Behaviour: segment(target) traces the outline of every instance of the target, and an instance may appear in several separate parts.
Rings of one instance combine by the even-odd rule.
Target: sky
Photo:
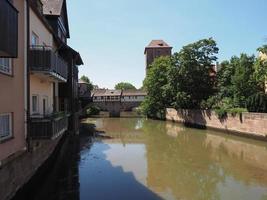
[[[152,39],[163,39],[173,48],[173,52],[177,52],[184,46],[200,39],[212,37],[215,39],[220,50],[218,56],[220,62],[240,53],[257,54],[256,49],[267,42],[267,0],[67,0],[70,30],[70,37],[68,44],[81,53],[84,65],[79,67],[79,76],[85,75],[89,77],[92,82],[100,87],[113,89],[117,82],[130,82],[138,88],[141,87],[145,76],[145,62],[144,49]]]

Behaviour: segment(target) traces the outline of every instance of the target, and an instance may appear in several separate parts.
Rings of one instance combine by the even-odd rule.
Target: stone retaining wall
[[[219,119],[218,115],[214,111],[206,110],[183,110],[185,109],[176,110],[172,108],[166,108],[166,119],[172,121],[188,124],[204,127],[212,128],[233,133],[242,134],[240,135],[256,137],[267,140],[267,114],[261,113],[247,113],[237,114],[233,117],[230,113],[225,119]]]

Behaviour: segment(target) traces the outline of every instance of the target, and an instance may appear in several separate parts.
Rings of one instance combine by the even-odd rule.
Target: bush
[[[90,107],[86,109],[86,114],[90,116],[91,115],[98,115],[101,110],[99,107],[95,106],[90,106]]]
[[[249,111],[245,108],[232,108],[227,111],[227,112],[233,115],[240,114],[244,113],[242,112],[247,112]]]
[[[249,111],[245,108],[236,107],[231,98],[223,98],[223,99],[213,106],[213,108],[220,119],[228,117],[227,116],[227,114],[236,115],[236,114],[240,114],[244,112],[245,112]]]

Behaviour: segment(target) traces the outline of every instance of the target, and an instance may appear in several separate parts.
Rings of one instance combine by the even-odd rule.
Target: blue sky
[[[71,38],[68,43],[74,48],[80,52],[84,62],[84,66],[80,66],[80,75],[87,75],[93,83],[99,85],[100,87],[113,88],[116,83],[123,81],[131,82],[137,87],[141,87],[145,74],[145,66],[144,47],[153,39],[163,39],[172,46],[174,52],[178,51],[185,45],[204,38],[212,37],[217,41],[220,51],[218,56],[220,61],[227,59],[234,55],[238,55],[242,52],[250,54],[256,54],[256,49],[260,46],[267,42],[267,0],[133,0],[68,0],[68,8]]]

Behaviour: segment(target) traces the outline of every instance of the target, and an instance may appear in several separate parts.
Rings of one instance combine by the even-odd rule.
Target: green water
[[[80,154],[79,170],[80,194],[80,199],[84,200],[91,199],[163,199],[202,200],[216,199],[235,200],[267,200],[267,145],[266,143],[229,135],[222,133],[212,131],[187,128],[181,125],[170,122],[158,121],[141,119],[105,118],[107,119],[87,119],[82,123],[94,123],[98,131],[102,137],[93,139],[92,143],[84,144]]]

